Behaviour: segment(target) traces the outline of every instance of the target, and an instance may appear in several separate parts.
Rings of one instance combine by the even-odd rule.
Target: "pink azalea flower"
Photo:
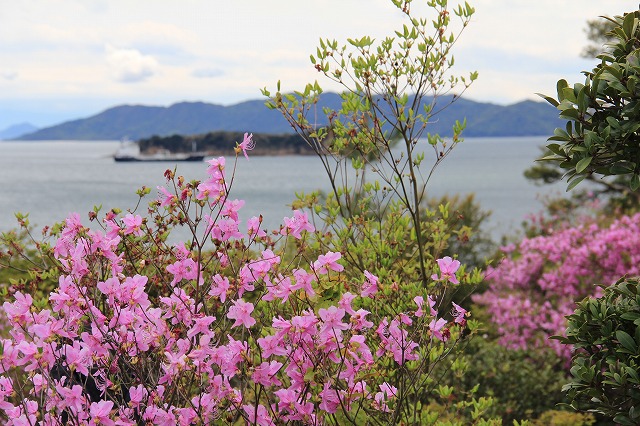
[[[141,228],[143,219],[140,215],[133,215],[130,213],[123,218],[123,222],[125,225],[124,235],[134,234],[136,236],[142,236],[143,232]]]
[[[313,269],[318,273],[322,274],[326,274],[328,272],[327,268],[335,271],[340,272],[344,270],[343,266],[336,262],[341,258],[341,252],[332,252],[328,251],[325,255],[320,255],[313,265]]]
[[[107,426],[114,426],[115,422],[111,420],[109,416],[111,411],[113,407],[113,401],[100,401],[91,403],[90,410],[91,422],[102,425]]]
[[[236,199],[231,201],[229,200],[225,200],[223,210],[222,208],[221,214],[238,222],[238,212],[242,207],[245,203],[245,201]]]
[[[466,318],[464,318],[468,315],[468,311],[458,305],[454,302],[452,302],[453,308],[452,312],[452,316],[455,317],[454,322],[459,324],[464,327],[466,324]]]
[[[202,182],[198,185],[197,190],[196,198],[199,200],[205,200],[211,197],[214,199],[211,202],[212,204],[218,201],[223,197],[225,190],[224,185],[224,181],[209,180]]]
[[[346,330],[348,327],[348,325],[342,322],[342,317],[343,318],[345,314],[345,310],[335,306],[331,306],[327,309],[323,308],[319,309],[318,314],[324,323],[323,328],[328,330],[329,329]]]
[[[447,324],[447,321],[441,318],[437,320],[435,318],[429,323],[429,328],[433,336],[442,341],[447,341],[449,337],[449,330],[445,328],[443,331],[443,327]]]
[[[24,322],[30,310],[33,301],[32,297],[28,294],[23,294],[19,291],[14,294],[15,299],[15,303],[3,302],[3,309],[9,319],[15,321],[20,322]]]
[[[233,238],[243,238],[243,234],[239,232],[239,225],[238,221],[231,218],[219,218],[215,219],[208,215],[203,216],[208,223],[206,232],[209,233],[212,239],[222,241],[227,241]]]
[[[376,294],[378,290],[377,286],[378,284],[378,277],[365,270],[364,273],[366,280],[362,287],[361,293],[361,297],[370,297]]]
[[[177,201],[177,198],[175,194],[171,194],[164,186],[157,186],[158,191],[161,198],[160,197],[161,203],[161,207],[165,207],[166,206],[171,205]]]
[[[436,301],[431,297],[433,296],[428,296],[428,301],[430,308],[430,315],[434,317],[438,314],[437,310],[435,310],[434,305],[435,307]]]
[[[397,392],[397,388],[385,382],[379,386],[380,390],[374,397],[375,404],[373,405],[379,410],[385,412],[390,412],[390,409],[388,405],[388,402],[396,398]]]
[[[143,385],[139,385],[136,387],[131,386],[129,390],[130,400],[130,406],[137,407],[141,404],[148,394],[147,391]]]
[[[256,408],[252,405],[242,405],[243,408],[246,414],[249,424],[253,424],[259,426],[275,426],[275,424],[271,418],[266,408],[262,405],[260,405]]]
[[[279,386],[282,384],[276,376],[278,372],[283,366],[283,364],[277,361],[265,362],[256,367],[251,377],[254,382],[260,384],[264,386]]]
[[[349,292],[345,292],[341,297],[341,298],[338,304],[339,304],[340,308],[344,309],[345,311],[351,315],[355,314],[354,313],[354,310],[352,306],[352,301],[357,297]]]
[[[219,274],[215,274],[213,278],[213,282],[209,292],[209,295],[219,298],[222,303],[226,302],[227,293],[230,288],[230,283],[227,277],[223,277]]]
[[[292,218],[284,217],[284,227],[281,231],[281,235],[292,235],[297,239],[301,239],[301,232],[304,231],[313,232],[315,229],[313,225],[308,222],[308,218],[306,213],[299,210],[294,210],[294,217]]]
[[[204,316],[202,317],[195,318],[194,322],[194,326],[188,330],[187,335],[190,338],[192,338],[198,334],[205,334],[213,333],[209,329],[209,325],[213,323],[217,318],[213,316]]]
[[[174,277],[171,283],[172,286],[184,279],[189,280],[194,280],[198,275],[198,265],[194,260],[190,258],[185,258],[187,259],[180,260],[166,267],[166,270],[174,276]]]
[[[319,406],[320,409],[328,413],[332,414],[336,413],[341,403],[341,396],[338,391],[332,388],[328,382],[325,381],[323,391],[319,395],[321,399]]]
[[[260,225],[262,221],[262,216],[258,217],[254,216],[247,221],[247,225],[248,231],[249,236],[254,236],[254,235],[259,238],[266,237],[266,235],[265,231],[260,229]]]
[[[299,392],[291,389],[280,389],[273,394],[279,398],[278,409],[283,412],[294,412],[296,403],[299,397]]]
[[[256,324],[256,320],[251,317],[251,312],[252,313],[254,309],[254,305],[252,303],[243,301],[242,299],[237,299],[239,300],[233,301],[234,305],[230,307],[227,316],[230,319],[236,319],[232,327],[243,325],[247,328],[249,328]]]
[[[220,179],[224,179],[225,159],[224,157],[220,157],[216,158],[212,158],[206,162],[210,165],[207,170],[207,174],[213,179],[219,180]]]
[[[437,274],[433,274],[431,278],[434,280],[440,280],[447,281],[447,280],[453,284],[458,284],[459,282],[455,274],[461,264],[458,260],[453,260],[451,257],[447,256],[437,260],[437,261],[441,274],[439,278]]]
[[[374,324],[370,321],[366,320],[366,317],[370,312],[361,308],[354,312],[351,317],[351,323],[354,324],[353,329],[357,331],[361,330],[365,328],[372,328]]]
[[[421,296],[417,296],[413,299],[414,301],[418,307],[418,310],[413,314],[417,317],[422,317],[424,314],[422,308],[424,301],[423,297]]]
[[[252,138],[253,134],[244,133],[244,138],[242,143],[238,144],[237,149],[238,149],[242,150],[243,154],[244,154],[245,158],[249,159],[247,153],[247,151],[252,150],[255,148],[255,143]]]
[[[286,355],[287,351],[286,347],[283,342],[281,337],[270,335],[263,337],[256,340],[261,349],[263,358],[267,358],[273,355]]]
[[[316,278],[314,274],[309,273],[303,269],[296,269],[292,272],[295,279],[295,283],[292,287],[293,290],[297,290],[302,289],[306,292],[308,297],[312,297],[316,294],[312,286],[312,283]]]

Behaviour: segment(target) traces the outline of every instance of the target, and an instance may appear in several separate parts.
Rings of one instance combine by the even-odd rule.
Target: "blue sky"
[[[320,37],[340,40],[368,34],[381,39],[402,24],[402,17],[388,0],[232,0],[0,0],[0,130],[22,121],[44,126],[93,115],[112,106],[123,104],[166,105],[181,101],[201,101],[227,105],[250,99],[261,99],[260,87],[273,88],[280,79],[285,90],[299,89],[320,77],[309,62],[309,54],[314,53]],[[564,0],[468,0],[477,11],[455,49],[456,71],[463,74],[476,69],[480,77],[464,96],[475,100],[506,104],[536,98],[536,91],[553,95],[557,79],[565,78],[571,82],[583,81],[580,71],[593,67],[594,62],[578,57],[586,42],[584,30],[587,20],[602,15],[616,15],[637,8],[637,1]],[[321,85],[329,90],[337,88],[320,79]],[[414,0],[416,9],[424,1]]]

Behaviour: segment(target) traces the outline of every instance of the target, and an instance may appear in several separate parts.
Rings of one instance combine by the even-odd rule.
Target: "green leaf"
[[[617,414],[613,419],[614,422],[621,425],[626,426],[633,426],[636,424],[635,423],[631,421],[628,417],[622,414]]]
[[[621,175],[631,173],[633,170],[631,166],[627,163],[616,163],[611,166],[609,170],[609,173],[613,175]]]
[[[557,88],[558,100],[560,101],[564,100],[563,93],[563,89],[568,87],[568,84],[566,80],[562,79],[557,82]]]
[[[626,312],[621,315],[621,318],[627,320],[635,321],[636,319],[640,319],[640,313],[636,312]]]
[[[638,22],[633,13],[628,13],[623,22],[623,30],[625,35],[628,40],[634,37],[634,34],[637,28]]]
[[[580,116],[580,115],[579,111],[571,107],[565,109],[561,111],[559,117],[565,119],[569,119],[578,120]]]
[[[571,180],[566,190],[566,192],[568,192],[574,188],[586,178],[586,175],[580,175],[582,176],[575,177]]]
[[[557,155],[562,156],[564,155],[564,151],[562,151],[561,146],[558,144],[550,144],[546,146],[551,152]]]
[[[553,98],[549,96],[540,93],[536,93],[536,94],[544,99],[550,104],[555,107],[559,106],[559,102]]]
[[[554,135],[558,137],[561,140],[565,140],[567,141],[571,139],[571,136],[564,130],[560,128],[556,128],[554,131]],[[553,139],[556,140],[558,139]]]
[[[632,353],[636,353],[637,349],[637,345],[636,345],[635,341],[629,334],[622,330],[617,330],[616,333],[616,337],[617,339],[624,348],[632,352]]]
[[[582,159],[577,163],[575,169],[577,174],[581,173],[588,167],[591,162],[593,158],[593,157],[590,156]]]
[[[640,189],[640,177],[638,174],[634,174],[631,179],[630,185],[630,189],[633,191],[636,191],[639,187]]]

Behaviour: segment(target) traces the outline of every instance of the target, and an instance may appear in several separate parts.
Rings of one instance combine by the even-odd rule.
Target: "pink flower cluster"
[[[393,411],[399,385],[380,373],[379,366],[400,365],[420,359],[418,341],[447,341],[450,326],[464,327],[466,311],[455,304],[451,322],[439,317],[434,299],[428,296],[429,312],[422,311],[423,296],[416,297],[417,312],[402,312],[391,318],[370,319],[372,313],[359,306],[364,299],[377,297],[379,284],[377,276],[365,270],[357,295],[344,291],[338,303],[316,306],[318,284],[342,279],[341,253],[329,252],[306,264],[297,260],[295,269],[287,269],[269,246],[258,252],[250,250],[235,264],[228,253],[218,252],[218,263],[212,268],[181,243],[172,248],[173,257],[161,264],[172,279],[164,287],[169,292],[155,295],[149,287],[150,277],[138,274],[125,275],[129,263],[122,238],[142,238],[143,220],[129,213],[120,221],[111,213],[106,215],[107,232],[92,231],[82,225],[77,214],[69,217],[56,243],[55,255],[65,270],[56,289],[49,296],[47,309],[37,309],[30,294],[16,293],[14,299],[3,303],[3,311],[12,327],[9,338],[1,341],[0,372],[0,410],[6,414],[8,425],[60,425],[64,419],[73,419],[72,424],[130,425],[141,424],[170,425],[211,424],[226,418],[243,418],[248,424],[271,425],[293,422],[323,425],[326,415],[363,409],[385,413]],[[232,241],[253,243],[262,236],[257,218],[249,219],[247,236],[239,231],[238,213],[243,201],[227,201],[223,158],[210,161],[209,176],[191,196],[219,209],[205,223],[207,235],[224,246]],[[313,230],[304,213],[296,211],[293,219],[285,219],[282,235],[304,238],[303,232]],[[455,275],[450,259],[440,264],[442,278],[453,282]],[[161,189],[161,203],[168,207],[184,198]]]
[[[525,349],[533,347],[550,347],[559,355],[569,358],[571,349],[558,341],[548,339],[553,335],[563,335],[566,327],[565,317],[574,311],[576,302],[588,296],[598,296],[602,293],[597,284],[610,285],[626,274],[640,274],[640,213],[630,217],[624,216],[607,226],[586,222],[578,226],[549,231],[547,235],[524,239],[516,246],[510,246],[503,249],[507,256],[497,267],[488,269],[486,275],[490,285],[486,293],[474,296],[473,301],[487,307],[501,335],[500,342],[510,348]]]

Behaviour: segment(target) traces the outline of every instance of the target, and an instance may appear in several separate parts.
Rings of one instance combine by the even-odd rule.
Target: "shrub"
[[[525,350],[529,348],[549,347],[569,361],[572,348],[556,340],[549,340],[549,336],[563,334],[566,324],[565,317],[573,312],[576,302],[588,296],[599,296],[602,290],[593,283],[611,284],[624,274],[640,274],[640,213],[633,216],[624,216],[614,221],[608,226],[588,221],[580,225],[552,230],[546,235],[523,239],[520,243],[502,248],[507,256],[498,266],[488,268],[486,274],[489,287],[486,293],[472,297],[475,302],[486,307],[500,335],[499,342],[509,348]]]
[[[452,412],[472,407],[471,417],[478,420],[491,401],[483,400],[446,401],[452,390],[431,377],[435,368],[453,353],[467,323],[464,309],[453,305],[452,313],[435,310],[441,300],[432,300],[425,290],[414,295],[414,308],[387,317],[378,306],[399,308],[394,288],[367,271],[357,281],[344,272],[340,253],[331,252],[309,259],[304,248],[314,228],[299,211],[270,237],[261,228],[258,216],[249,220],[246,234],[239,229],[238,214],[243,202],[229,198],[223,158],[210,160],[208,180],[189,183],[167,171],[173,192],[160,187],[160,198],[150,204],[148,218],[132,213],[120,217],[111,211],[104,216],[105,231],[87,229],[75,214],[67,218],[52,249],[65,271],[44,310],[36,307],[31,296],[17,291],[14,300],[2,306],[12,326],[11,337],[2,341],[0,408],[7,414],[7,425],[42,420],[46,425],[69,421],[132,424],[141,420],[155,424],[234,423],[241,418],[254,425],[290,421],[337,424],[358,423],[365,417],[375,423],[419,422],[428,425],[439,417],[419,408],[428,400],[442,400]],[[177,221],[193,231],[190,243],[166,244],[167,225]],[[439,261],[443,287],[456,282],[457,263],[448,258]],[[280,257],[294,241],[299,248],[291,258]],[[375,300],[370,312],[362,308],[367,300]]]
[[[460,344],[478,329],[464,308],[451,302],[453,289],[480,282],[480,271],[467,272],[455,257],[442,255],[451,238],[443,205],[440,219],[424,208],[427,182],[418,170],[426,155],[413,151],[433,116],[435,103],[419,102],[430,91],[453,90],[461,80],[464,89],[471,82],[445,75],[454,62],[449,53],[457,37],[447,31],[452,17],[445,1],[428,2],[437,13],[433,21],[411,17],[409,2],[392,0],[409,23],[377,47],[369,37],[348,41],[356,51],[348,54],[333,41],[323,41],[313,63],[330,78],[355,77],[339,111],[327,111],[330,127],[319,129],[305,119],[321,90],[317,83],[294,95],[277,93],[270,101],[310,143],[328,171],[332,190],[322,201],[320,194],[302,195],[281,228],[266,234],[259,215],[249,219],[245,233],[237,218],[244,201],[229,198],[234,176],[227,178],[224,158],[211,159],[206,181],[188,181],[167,170],[168,187],[159,188],[160,198],[151,203],[146,218],[132,210],[123,216],[115,209],[102,216],[102,230],[90,230],[73,214],[56,233],[52,251],[63,273],[48,301],[36,301],[21,291],[3,307],[14,329],[3,343],[1,407],[10,423],[31,422],[38,418],[48,425],[61,421],[130,424],[143,421],[158,424],[224,423],[279,424],[287,422],[309,424],[438,424],[441,413],[423,408],[434,402],[460,423],[497,424],[484,418],[493,401],[441,383],[437,371],[459,371],[463,366],[455,362]],[[459,141],[464,124],[456,123],[452,143],[427,133],[435,159],[430,174]],[[167,238],[176,225],[189,229],[190,241],[170,245]],[[474,9],[467,4],[452,11],[465,28]],[[255,147],[250,134],[236,146],[236,159]],[[398,160],[390,150],[395,139],[389,126],[396,129],[404,149]],[[411,102],[407,90],[416,85],[420,88]],[[375,171],[383,184],[364,177]],[[335,69],[328,63],[342,56]],[[355,182],[348,180],[350,171],[357,175]]]
[[[558,108],[561,118],[568,119],[566,129],[556,129],[550,140],[559,142],[546,146],[553,154],[542,158],[558,166],[568,178],[570,189],[589,176],[621,176],[624,180],[610,183],[610,189],[634,199],[634,205],[638,204],[638,195],[636,191],[640,186],[640,152],[638,147],[637,134],[640,124],[637,119],[638,101],[635,90],[640,78],[640,53],[638,49],[640,42],[640,11],[633,12],[610,19],[613,29],[608,35],[614,40],[608,44],[608,50],[597,57],[602,61],[592,70],[585,72],[586,78],[584,84],[577,83],[570,87],[566,80],[559,80],[557,86],[557,99],[545,97],[547,101]],[[627,186],[631,191],[625,191]]]
[[[588,298],[580,302],[575,312],[568,316],[566,336],[558,338],[562,343],[573,346],[576,351],[572,360],[571,370],[572,381],[563,388],[566,393],[572,408],[581,411],[592,411],[603,415],[622,425],[634,425],[640,423],[640,384],[638,356],[640,350],[640,278],[623,278],[613,285],[604,288],[604,294],[597,298]]]
[[[490,415],[501,418],[503,424],[510,425],[515,420],[521,421],[536,418],[546,411],[553,409],[563,396],[561,389],[566,380],[563,360],[550,350],[519,350],[506,348],[485,335],[485,337],[477,337],[469,341],[465,348],[464,355],[458,362],[465,363],[465,368],[458,374],[449,376],[451,385],[463,389],[470,389],[477,385],[477,397],[494,398],[494,404],[490,409]]]
[[[586,414],[555,410],[550,410],[545,412],[538,418],[532,422],[532,426],[591,426],[595,424],[596,420],[593,414]]]

